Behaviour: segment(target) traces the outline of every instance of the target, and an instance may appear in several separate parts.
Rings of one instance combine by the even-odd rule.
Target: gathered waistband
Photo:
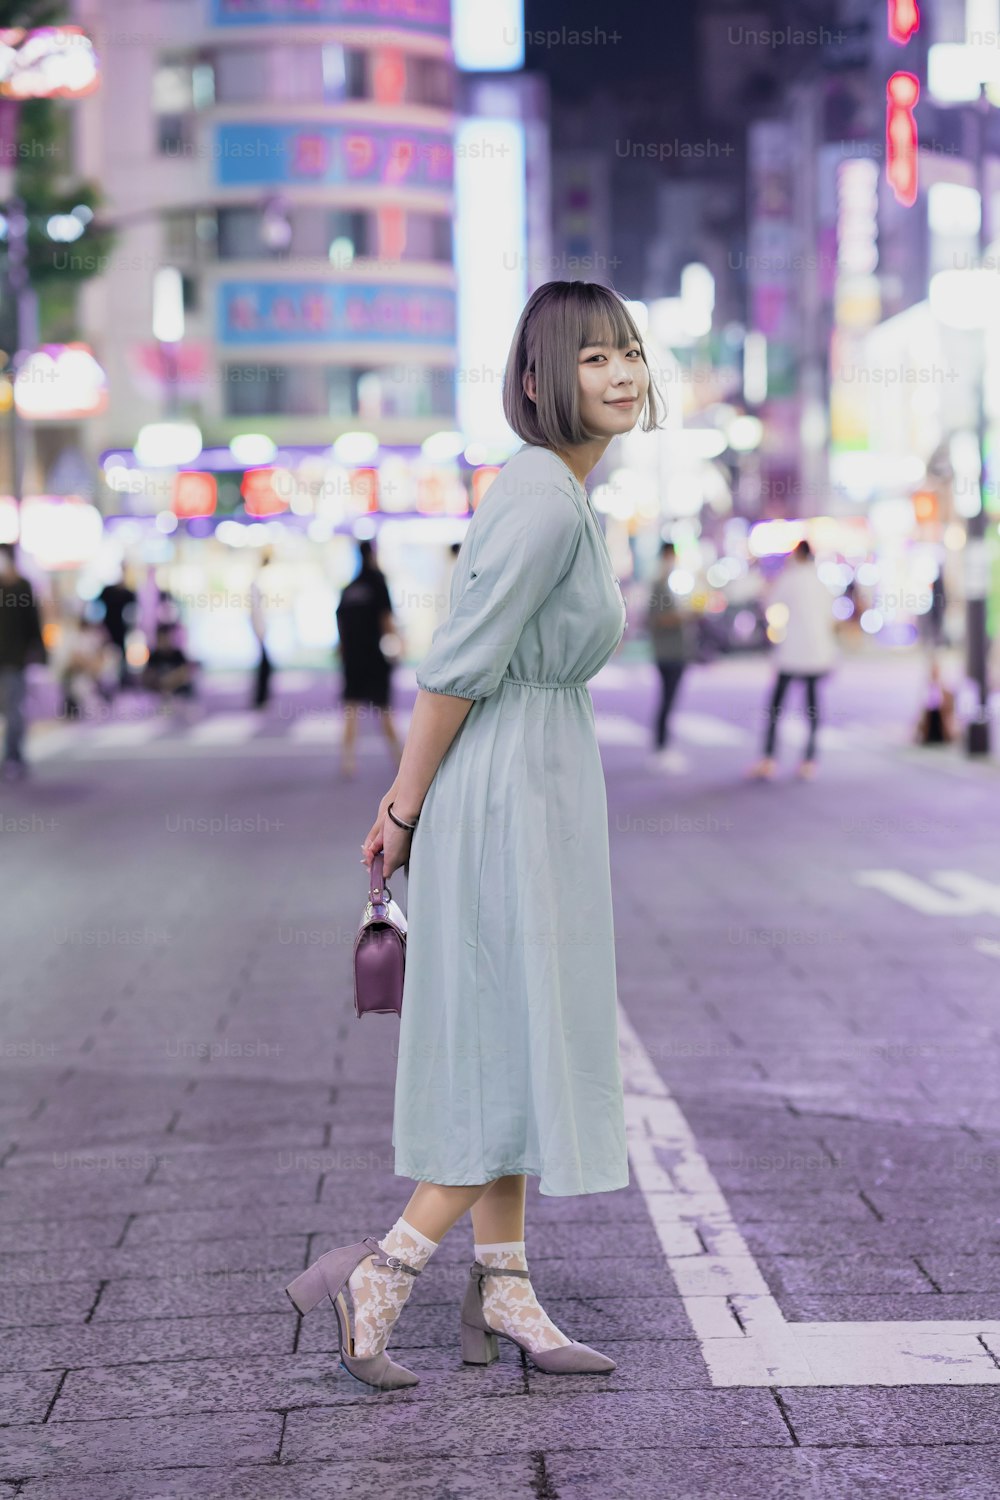
[[[569,682],[549,681],[537,681],[515,678],[505,674],[502,681],[517,685],[548,689],[586,688],[588,679],[583,679]]]

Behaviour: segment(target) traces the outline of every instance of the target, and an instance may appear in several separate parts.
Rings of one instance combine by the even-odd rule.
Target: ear
[[[535,373],[531,370],[527,370],[524,375],[523,380],[523,386],[525,393],[532,402],[537,403],[537,387]]]

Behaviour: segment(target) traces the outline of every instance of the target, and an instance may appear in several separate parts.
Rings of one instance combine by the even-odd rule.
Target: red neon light
[[[172,509],[177,518],[192,518],[212,515],[216,511],[217,497],[217,481],[213,474],[197,471],[181,471],[175,477]]]
[[[274,481],[275,469],[267,467],[247,471],[241,484],[241,489],[246,515],[260,517],[277,514],[288,509],[288,499],[280,495],[275,488]]]
[[[888,33],[891,40],[900,45],[905,45],[920,27],[921,19],[920,12],[915,0],[888,0]]]
[[[897,201],[905,206],[911,206],[916,202],[918,177],[918,159],[917,155],[918,135],[913,110],[919,96],[920,87],[918,79],[910,72],[896,72],[887,81],[886,152],[886,174]]]
[[[375,54],[373,74],[373,93],[376,102],[382,104],[398,104],[404,102],[406,78],[406,70],[403,54],[397,50],[383,49]]]

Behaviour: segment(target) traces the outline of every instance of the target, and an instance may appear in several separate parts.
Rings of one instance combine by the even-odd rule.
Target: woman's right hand
[[[363,861],[370,869],[373,858],[383,847],[383,830],[387,815],[388,806],[394,799],[396,795],[396,784],[395,781],[380,802],[377,817],[363,843]]]

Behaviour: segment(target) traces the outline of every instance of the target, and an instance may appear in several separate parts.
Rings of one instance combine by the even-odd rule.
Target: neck
[[[581,483],[585,483],[587,477],[603,456],[611,440],[610,438],[593,438],[579,445],[570,445],[552,450],[564,461]]]

